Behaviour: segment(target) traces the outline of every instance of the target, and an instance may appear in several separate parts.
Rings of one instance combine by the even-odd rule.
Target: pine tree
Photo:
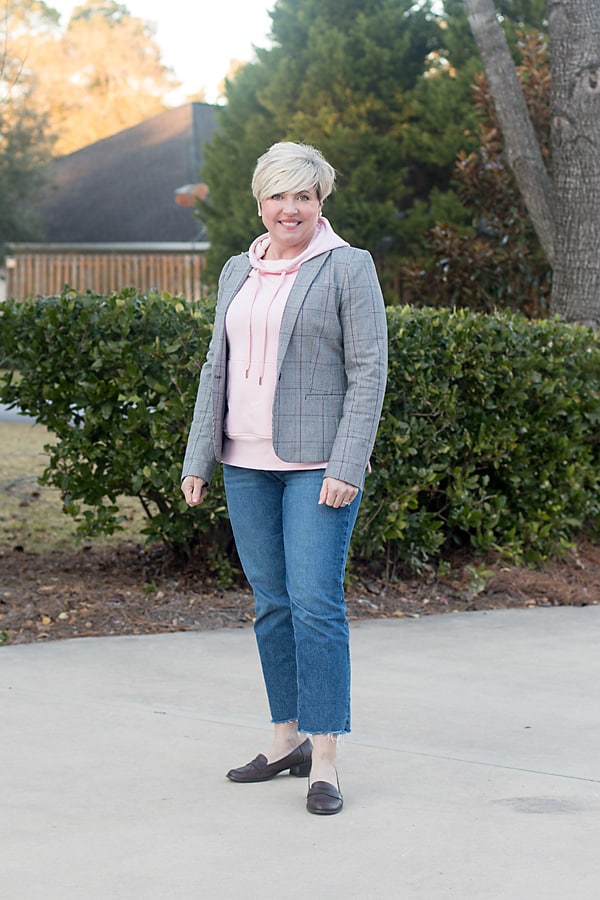
[[[220,114],[218,131],[207,150],[203,176],[209,188],[209,197],[198,213],[206,221],[211,247],[208,266],[214,276],[229,255],[246,248],[258,230],[255,204],[250,194],[250,179],[257,157],[277,140],[294,140],[318,146],[338,172],[337,189],[323,210],[334,226],[349,242],[369,249],[375,257],[386,288],[390,289],[406,252],[405,211],[414,201],[405,136],[410,112],[409,97],[421,75],[427,53],[440,44],[439,23],[427,3],[417,8],[406,0],[279,0],[272,13],[272,49],[257,51],[257,61],[240,70],[234,81],[227,83],[227,104]]]

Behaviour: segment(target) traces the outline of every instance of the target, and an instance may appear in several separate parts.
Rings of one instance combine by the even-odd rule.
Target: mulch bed
[[[74,552],[29,553],[17,548],[0,548],[0,643],[15,644],[88,636],[140,634],[250,626],[253,616],[252,595],[242,575],[227,589],[220,588],[212,574],[198,565],[176,566],[169,564],[160,548],[145,549],[132,543],[106,548],[85,547]],[[448,574],[438,577],[433,569],[420,573],[394,572],[394,578],[386,580],[366,566],[353,570],[347,590],[347,604],[349,619],[413,617],[480,610],[549,606],[600,604],[600,545],[583,540],[562,559],[552,561],[539,570],[515,567],[458,553],[448,561]]]

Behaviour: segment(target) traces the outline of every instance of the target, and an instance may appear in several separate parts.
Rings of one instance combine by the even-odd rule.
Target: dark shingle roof
[[[193,210],[175,204],[175,190],[183,185],[199,182],[203,143],[209,139],[215,127],[217,107],[202,103],[190,103],[164,112],[124,131],[53,161],[50,182],[40,204],[45,239],[52,243],[183,242],[206,240],[202,225],[193,215]]]

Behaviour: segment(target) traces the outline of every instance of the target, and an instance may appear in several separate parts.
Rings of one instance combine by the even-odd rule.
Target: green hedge
[[[222,488],[218,482],[199,514],[188,509],[178,488],[188,426],[195,399],[201,363],[210,339],[214,306],[208,302],[189,303],[179,298],[128,290],[107,297],[66,291],[60,296],[0,304],[0,358],[12,359],[19,377],[9,373],[0,387],[0,399],[35,417],[56,435],[57,442],[49,446],[50,463],[42,479],[62,491],[65,511],[77,517],[81,534],[111,533],[122,527],[117,498],[128,495],[138,497],[149,517],[145,530],[150,540],[157,539],[191,554],[199,544],[212,553],[224,542],[223,523],[227,524]]]
[[[555,320],[532,323],[518,314],[500,313],[490,315],[429,309],[392,308],[388,312],[390,343],[389,381],[372,474],[368,479],[362,520],[358,529],[361,548],[371,555],[387,552],[417,563],[435,555],[443,546],[468,544],[480,551],[499,550],[516,560],[534,563],[562,549],[575,534],[585,527],[596,533],[600,527],[600,340],[588,329],[570,326]]]
[[[353,543],[355,557],[408,561],[415,567],[451,546],[470,545],[479,551],[500,550],[512,558],[532,563],[558,551],[581,529],[600,530],[600,341],[591,331],[554,321],[532,323],[515,314],[481,314],[395,307],[388,310],[390,345],[389,382],[379,434]],[[66,511],[78,517],[81,529],[90,534],[112,531],[120,526],[118,496],[138,496],[148,514],[147,534],[189,554],[201,549],[216,556],[231,541],[219,469],[205,505],[188,510],[179,491],[180,469],[202,361],[208,344],[214,307],[209,301],[192,303],[170,295],[138,294],[132,289],[107,297],[65,291],[60,297],[0,304],[0,357],[13,360],[20,377],[9,373],[0,387],[0,399],[34,416],[57,436],[43,480],[62,490]]]

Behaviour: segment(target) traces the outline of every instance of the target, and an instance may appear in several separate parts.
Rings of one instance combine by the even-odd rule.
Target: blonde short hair
[[[325,159],[319,150],[312,146],[291,142],[278,142],[271,146],[257,161],[252,180],[252,192],[256,200],[260,202],[276,193],[295,192],[305,189],[314,189],[322,202],[332,192],[335,180],[335,170]]]

